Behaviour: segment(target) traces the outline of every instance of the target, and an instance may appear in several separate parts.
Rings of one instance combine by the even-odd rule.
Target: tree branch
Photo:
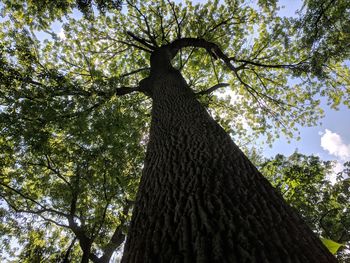
[[[20,196],[26,200],[28,200],[32,202],[34,204],[41,208],[42,209],[36,210],[27,210],[19,209],[13,206],[8,202],[11,207],[17,212],[24,212],[36,214],[40,214],[46,212],[54,213],[55,214],[65,217],[69,216],[68,215],[64,213],[51,208],[47,208],[47,207],[39,203],[39,202],[23,193],[20,191],[0,181],[0,185],[1,185],[6,188]]]
[[[77,238],[75,236],[68,248],[64,256],[62,263],[70,263],[69,256],[73,247],[75,243]]]
[[[338,208],[333,208],[329,210],[324,213],[319,220],[320,225],[322,229],[323,229],[329,239],[330,238],[332,237],[330,232],[328,231],[327,227],[324,226],[324,221],[323,221],[328,214],[334,211],[336,211],[340,209]]]
[[[187,47],[197,47],[206,49],[209,54],[215,59],[216,59],[220,58],[225,64],[228,68],[235,72],[238,70],[232,65],[231,60],[228,56],[224,54],[220,48],[214,43],[198,38],[180,38],[182,39],[177,39],[171,43],[165,46],[165,47],[169,47],[173,57],[175,57],[175,56],[180,49]]]
[[[142,27],[141,30],[141,31],[145,33],[149,38],[150,41],[145,40],[147,39],[141,39],[147,43],[151,43],[153,44],[153,49],[151,48],[152,50],[157,47],[158,47],[157,42],[156,40],[157,36],[156,37],[153,30],[153,36],[152,33],[151,26],[150,26],[146,15],[143,13],[141,11],[137,6],[133,4],[129,1],[127,1],[127,4],[134,8],[139,14],[143,19],[145,23],[147,29],[145,31]],[[152,47],[152,45],[149,44],[148,48]],[[137,41],[139,40],[134,39]],[[128,32],[127,32],[128,34],[130,33]]]
[[[137,48],[138,49],[142,50],[146,52],[151,53],[151,50],[148,49],[138,45],[124,41],[119,41],[117,42],[128,46]]]
[[[292,69],[296,68],[301,65],[305,63],[305,61],[303,61],[293,64],[264,64],[262,63],[249,60],[241,59],[235,59],[234,57],[230,57],[232,58],[228,58],[232,61],[238,62],[242,62],[243,64],[237,67],[236,69],[239,70],[244,68],[248,64],[260,67],[273,68],[277,68]]]
[[[181,37],[181,25],[182,21],[179,21],[177,16],[175,8],[175,4],[170,2],[169,0],[168,1],[168,3],[171,7],[172,12],[177,26],[177,38],[180,39]]]
[[[250,64],[256,66],[270,68],[287,68],[291,69],[296,68],[304,64],[306,60],[304,60],[294,64],[265,64],[249,60],[241,59],[237,59],[233,57],[228,57],[219,47],[219,46],[212,42],[210,42],[200,38],[183,38],[174,40],[171,44],[165,45],[165,47],[169,47],[172,53],[173,57],[174,57],[180,49],[187,47],[195,47],[202,48],[206,49],[209,54],[215,59],[221,59],[225,64],[228,68],[234,72],[238,72],[240,70],[244,69],[247,64]],[[236,68],[231,61],[244,63]]]
[[[230,85],[227,83],[219,83],[206,90],[202,91],[196,93],[196,95],[202,95],[209,94],[222,87],[226,87]]]
[[[76,188],[74,192],[74,190],[72,190],[72,197],[70,207],[70,213],[67,218],[68,219],[69,227],[73,232],[79,241],[79,244],[83,253],[83,258],[87,259],[91,257],[92,261],[95,255],[91,252],[91,246],[93,242],[93,239],[88,236],[86,232],[84,221],[81,218],[81,225],[79,225],[75,222],[74,218],[76,217],[77,202],[79,193],[78,190],[80,182],[80,176],[78,175],[77,174],[74,184]]]
[[[137,36],[131,32],[129,31],[125,32],[133,39],[138,42],[145,46],[151,50],[155,50],[156,48],[156,46],[154,46],[148,43],[148,41],[143,38]]]
[[[323,6],[325,4],[325,0],[320,6],[320,11],[314,23],[315,28],[314,33],[315,38],[318,38],[319,26],[318,24],[322,17],[323,16],[324,16],[326,12],[336,0],[331,0],[326,6],[324,9]]]
[[[214,31],[218,28],[222,26],[227,24],[230,20],[232,20],[234,16],[232,16],[228,18],[221,21],[220,22],[209,29],[208,29],[200,36],[203,37],[207,34]]]
[[[140,68],[136,70],[130,71],[132,72],[125,73],[119,76],[119,78],[123,78],[137,73],[142,72],[140,71],[150,70],[150,67],[142,67],[144,68]]]
[[[139,86],[137,87],[121,87],[116,89],[114,94],[117,96],[122,96],[130,93],[140,91],[138,92],[142,91],[140,87]]]
[[[109,262],[109,260],[113,253],[123,242],[125,238],[125,234],[123,234],[123,230],[127,217],[127,215],[133,203],[134,202],[128,201],[127,200],[127,204],[124,207],[122,214],[119,216],[120,222],[118,226],[115,230],[109,242],[103,250],[103,256],[100,258],[101,262]]]
[[[60,227],[69,228],[69,226],[65,225],[54,220],[46,217],[42,215],[42,213],[47,212],[52,212],[44,209],[40,210],[22,209],[18,208],[9,201],[8,198],[0,193],[0,197],[3,198],[7,205],[17,213],[24,213],[38,216],[44,219],[45,221],[50,222]],[[62,212],[62,216],[66,216],[63,214]]]

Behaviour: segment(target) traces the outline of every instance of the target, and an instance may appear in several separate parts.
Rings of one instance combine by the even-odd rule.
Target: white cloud
[[[339,158],[344,161],[345,161],[350,159],[350,144],[345,144],[342,139],[341,136],[327,129],[326,129],[324,134],[322,135],[321,140],[321,147],[325,150],[329,152],[329,154],[333,155]]]
[[[58,34],[58,35],[61,40],[65,40],[66,38],[64,31],[64,30],[65,29],[61,28]]]

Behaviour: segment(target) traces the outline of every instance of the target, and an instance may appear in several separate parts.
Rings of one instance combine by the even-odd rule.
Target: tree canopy
[[[321,161],[317,156],[307,156],[296,152],[288,157],[281,155],[277,155],[273,158],[269,159],[261,160],[258,166],[263,174],[282,194],[285,199],[300,213],[308,224],[317,234],[325,239],[334,241],[340,245],[337,257],[340,262],[347,262],[349,259],[350,224],[349,201],[350,199],[349,162],[345,163],[342,171],[336,175],[336,182],[332,183],[329,177],[333,174],[332,162],[328,161]]]
[[[297,136],[297,125],[315,125],[324,114],[319,101],[323,96],[334,109],[342,103],[349,106],[350,83],[349,60],[350,27],[349,0],[306,1],[298,17],[279,17],[279,2],[273,0],[250,3],[243,1],[209,1],[200,5],[189,1],[174,3],[169,1],[24,1],[5,1],[1,2],[0,59],[0,180],[2,249],[11,254],[11,237],[16,237],[23,248],[17,256],[30,262],[37,260],[75,262],[81,255],[80,247],[89,242],[93,243],[90,260],[101,263],[123,242],[130,211],[138,185],[148,130],[151,101],[138,83],[149,74],[150,67],[148,63],[151,52],[159,46],[178,44],[181,48],[174,60],[174,67],[179,69],[208,110],[235,139],[243,144],[264,135],[269,143],[283,134],[289,137]],[[340,206],[316,208],[308,206],[300,194],[296,202],[290,189],[286,199],[305,212],[305,218],[314,218],[316,212],[325,217],[316,223],[309,222],[317,232],[332,240],[342,242],[342,221],[332,222],[331,217],[342,217]],[[274,182],[282,191],[293,179],[276,177]],[[64,36],[50,28],[55,19],[61,19]],[[77,6],[85,14],[80,18],[73,12]],[[332,231],[322,225],[327,221],[331,225]],[[303,177],[303,188],[311,184]],[[315,196],[323,195],[314,186]],[[338,198],[327,192],[329,199]],[[311,186],[322,182],[312,180]],[[277,160],[283,168],[283,158]],[[185,44],[189,40],[193,47]],[[43,226],[51,231],[43,231]]]

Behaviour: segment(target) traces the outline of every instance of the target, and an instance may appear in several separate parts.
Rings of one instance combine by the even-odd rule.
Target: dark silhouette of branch
[[[150,70],[150,67],[143,67],[145,68],[141,68],[136,70],[130,71],[132,72],[125,73],[119,76],[119,78],[123,78],[137,73],[142,72],[140,71]]]
[[[252,65],[260,67],[271,68],[277,68],[292,69],[296,68],[304,64],[305,64],[305,60],[294,64],[265,64],[258,62],[250,60],[241,59],[237,59],[233,57],[232,57],[228,59],[235,62],[240,62],[244,63],[236,68],[238,70],[245,68],[246,65]]]
[[[150,43],[148,40],[144,39],[141,39],[147,43],[153,44],[153,48],[158,47],[156,40],[156,37],[153,31],[153,36],[152,33],[151,26],[150,26],[146,15],[143,13],[141,11],[137,6],[133,4],[129,1],[127,1],[127,4],[134,8],[139,14],[142,18],[145,23],[147,29],[145,30],[144,31],[141,27],[141,31],[145,33],[148,37],[150,41]],[[128,34],[130,33],[128,32],[127,32]],[[135,40],[137,41],[136,38]],[[152,46],[151,44],[150,46]]]
[[[226,55],[223,52],[219,47],[219,46],[214,43],[198,38],[180,38],[182,39],[177,39],[175,40],[171,43],[164,46],[169,48],[172,53],[173,58],[181,48],[192,47],[204,48],[214,59],[218,59],[218,58],[222,60],[228,68],[235,72],[238,70],[231,64],[231,59]]]
[[[195,47],[202,48],[206,49],[209,54],[215,59],[221,59],[225,64],[228,68],[234,72],[238,72],[240,70],[245,69],[246,65],[250,64],[251,65],[268,68],[288,68],[292,69],[297,68],[306,63],[306,59],[297,63],[291,64],[265,64],[258,62],[250,60],[241,59],[237,59],[234,57],[228,57],[219,47],[219,46],[212,42],[199,38],[182,38],[174,40],[172,43],[164,46],[170,48],[173,56],[174,57],[180,49],[188,47]],[[236,68],[231,62],[238,62],[244,63]]]
[[[209,33],[213,32],[214,31],[218,28],[220,27],[228,24],[228,22],[234,18],[234,15],[230,17],[221,21],[213,26],[214,27],[208,28],[205,32],[200,36],[203,37]],[[243,17],[242,19],[244,19]]]
[[[20,212],[24,212],[36,214],[40,214],[46,212],[52,213],[55,214],[66,217],[69,216],[66,214],[51,208],[47,208],[47,207],[41,204],[37,201],[31,197],[23,193],[19,190],[12,187],[0,181],[0,185],[1,185],[9,190],[14,193],[31,202],[41,208],[37,210],[27,210],[19,209],[11,205],[11,203],[9,203],[14,210]]]
[[[180,58],[181,58],[180,66],[179,70],[181,71],[185,66],[187,64],[196,48],[194,47],[193,47],[185,60],[186,61],[182,61],[182,54],[180,53],[181,54]],[[181,53],[181,50],[180,51]]]
[[[314,33],[314,37],[316,38],[320,37],[318,36],[319,30],[319,22],[323,16],[325,16],[326,11],[333,5],[336,0],[331,0],[326,6],[325,8],[323,7],[326,1],[323,2],[320,6],[320,10],[318,15],[314,23],[314,29],[315,27]]]
[[[132,47],[135,47],[136,48],[144,51],[148,53],[150,53],[153,51],[151,50],[138,45],[132,43],[126,42],[128,41],[123,41],[119,40],[119,41],[116,42]]]
[[[330,212],[331,214],[331,212],[339,210],[339,208],[333,208],[329,210],[324,213],[319,220],[320,225],[321,227],[325,232],[328,238],[331,238],[332,237],[330,232],[328,231],[327,227],[324,226],[324,221],[323,221]]]
[[[118,227],[115,230],[109,242],[103,250],[103,256],[100,258],[101,262],[109,262],[109,260],[113,253],[123,242],[125,238],[125,234],[123,233],[123,229],[125,226],[127,215],[128,214],[130,209],[133,204],[134,203],[128,200],[122,212],[119,216],[120,223]]]
[[[154,46],[148,43],[148,41],[143,38],[137,36],[131,32],[129,31],[125,32],[133,39],[141,44],[145,46],[151,50],[155,50],[157,46]]]
[[[197,95],[202,95],[209,94],[222,87],[226,87],[230,85],[227,83],[219,83],[206,90],[198,92],[198,93],[195,94]]]
[[[115,95],[120,96],[121,96],[134,92],[141,91],[140,87],[120,87],[115,90]]]
[[[46,217],[42,214],[46,212],[54,213],[56,212],[51,209],[42,209],[38,210],[26,209],[22,209],[17,207],[13,204],[11,202],[4,194],[3,196],[0,192],[0,197],[5,201],[7,205],[17,213],[25,213],[38,216],[44,219],[45,221],[50,222],[60,227],[69,228],[69,226],[65,225],[54,220]],[[59,215],[64,217],[66,216],[65,214],[58,211],[57,212],[59,212]]]
[[[73,190],[72,191],[72,195],[70,207],[70,213],[67,218],[68,219],[69,227],[73,232],[79,241],[79,244],[81,249],[83,253],[82,260],[81,262],[85,262],[87,263],[90,258],[92,259],[94,255],[91,252],[91,248],[93,241],[93,239],[88,236],[86,232],[84,221],[84,220],[81,219],[80,226],[76,221],[75,223],[77,201],[78,201],[80,179],[80,175],[77,175],[74,182],[75,189]]]
[[[181,37],[181,26],[183,25],[181,25],[183,21],[183,18],[180,22],[176,13],[175,6],[176,5],[168,0],[167,3],[168,1],[168,3],[171,7],[172,12],[174,16],[175,21],[177,26],[177,38],[180,39]]]
[[[69,256],[73,247],[75,243],[77,238],[75,236],[68,248],[66,252],[62,261],[62,263],[70,263]]]
[[[59,178],[63,181],[69,186],[70,186],[70,184],[61,174],[58,168],[55,168],[51,160],[49,162],[49,159],[51,159],[48,155],[45,155],[46,161],[47,159],[47,164],[46,164],[43,162],[40,163],[26,162],[26,165],[36,166],[40,166],[46,168],[51,171]]]

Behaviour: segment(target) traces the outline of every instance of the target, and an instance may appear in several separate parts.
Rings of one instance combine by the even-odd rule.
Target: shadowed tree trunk
[[[233,142],[230,137],[211,117],[200,103],[196,100],[194,92],[190,89],[179,72],[170,65],[171,57],[167,49],[160,49],[151,55],[151,75],[139,84],[152,95],[153,103],[151,131],[143,173],[128,235],[123,258],[123,263],[172,262],[221,262],[289,262],[294,263],[319,262],[337,262],[334,258],[296,213],[284,201],[282,197],[257,170]]]

